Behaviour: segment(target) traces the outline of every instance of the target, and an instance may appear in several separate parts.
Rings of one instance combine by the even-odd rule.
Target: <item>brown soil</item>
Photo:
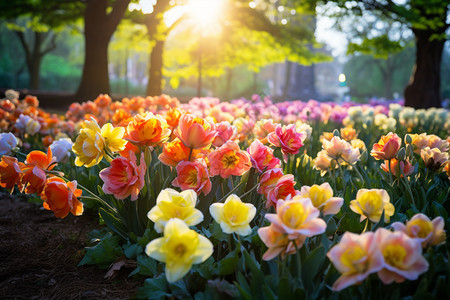
[[[78,217],[70,215],[64,219],[56,219],[51,211],[43,210],[39,204],[29,203],[24,197],[12,196],[0,192],[0,299],[128,299],[135,295],[138,287],[142,285],[142,280],[129,279],[126,272],[121,272],[112,280],[105,279],[106,270],[101,270],[94,266],[87,266],[77,267],[84,254],[87,239],[86,234],[95,228],[99,228],[97,216],[88,214]]]

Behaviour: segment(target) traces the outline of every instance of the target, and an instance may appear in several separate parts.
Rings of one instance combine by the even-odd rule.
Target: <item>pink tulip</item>
[[[266,197],[267,199],[266,204],[266,208],[272,206],[276,207],[279,200],[285,199],[289,196],[293,197],[299,193],[299,191],[295,189],[295,185],[294,176],[291,174],[287,174],[278,179],[273,189],[268,190]]]
[[[144,178],[146,171],[146,166],[143,153],[141,155],[140,164],[138,167],[136,156],[131,150],[130,152],[129,158],[121,157],[114,158],[111,162],[111,166],[102,170],[99,174],[100,178],[104,181],[103,190],[106,194],[113,194],[115,198],[122,200],[131,195],[131,200],[133,201],[137,199],[140,191],[144,185]]]
[[[234,141],[229,141],[209,154],[208,159],[210,163],[210,170],[211,176],[219,175],[223,178],[227,178],[231,176],[231,175],[240,176],[242,175],[251,168],[250,156],[247,152],[240,150],[239,145]]]
[[[378,276],[384,284],[389,284],[395,281],[398,283],[405,281],[405,279],[412,280],[416,280],[420,275],[428,270],[429,265],[426,259],[423,257],[421,243],[419,240],[411,238],[405,233],[401,231],[392,232],[384,228],[379,228],[375,233],[375,241],[379,250],[384,258],[384,265],[382,270],[378,271]]]
[[[274,131],[268,135],[268,141],[273,145],[277,147],[281,147],[282,152],[284,156],[285,161],[287,161],[287,154],[295,154],[299,153],[299,149],[303,146],[303,141],[307,138],[307,134],[303,132],[296,132],[295,124],[291,124],[289,125],[285,126],[278,125]]]
[[[338,244],[332,248],[327,254],[328,257],[338,271],[342,274],[333,285],[332,288],[335,291],[339,291],[344,289],[349,286],[360,283],[372,273],[380,271],[383,267],[384,260],[376,245],[373,232],[366,232],[360,235],[349,232],[346,232]]]
[[[437,217],[431,221],[426,215],[420,213],[413,216],[410,220],[406,222],[406,226],[402,223],[398,222],[393,223],[392,226],[396,231],[401,231],[407,234],[409,237],[414,238],[420,241],[423,248],[426,248],[427,246],[440,244],[444,242],[446,238],[446,234],[444,230],[444,221],[442,217]]]
[[[172,185],[180,187],[182,191],[189,189],[192,189],[199,195],[202,191],[205,196],[211,191],[211,184],[206,163],[203,159],[198,159],[193,162],[187,161],[183,161],[179,163],[176,167],[177,173],[177,177],[173,180]]]
[[[280,160],[273,155],[273,150],[266,146],[257,139],[255,139],[247,150],[250,155],[251,162],[253,167],[256,168],[259,172],[263,172],[264,170],[268,170],[276,168],[279,168],[281,163]]]

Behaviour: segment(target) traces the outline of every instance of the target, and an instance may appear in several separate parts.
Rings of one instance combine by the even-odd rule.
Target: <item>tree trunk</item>
[[[162,94],[162,83],[163,75],[162,77],[163,59],[163,52],[164,48],[165,40],[157,40],[150,54],[149,80],[148,81],[146,95],[151,96],[157,96]]]
[[[290,61],[286,60],[285,65],[285,77],[283,91],[282,95],[283,101],[286,100],[287,100],[288,96],[289,88],[290,90],[291,74],[292,64]]]
[[[110,93],[110,89],[108,71],[108,45],[111,37],[124,14],[130,0],[116,0],[113,5],[112,11],[107,15],[108,5],[108,0],[87,0],[84,18],[85,26],[85,30],[84,34],[85,40],[85,58],[81,81],[78,89],[76,95],[78,101],[90,100],[102,93]]]
[[[233,75],[233,69],[229,68],[228,67],[226,81],[225,95],[225,99],[227,100],[231,100],[232,95],[231,92],[232,83]]]
[[[42,58],[40,51],[42,42],[42,33],[38,32],[34,32],[34,38],[33,49],[31,49],[30,58],[32,59],[28,60],[27,59],[27,64],[30,78],[29,79],[29,85],[30,89],[35,90],[39,89],[39,74],[41,62],[41,58]]]
[[[430,40],[431,35],[437,33],[437,32],[429,30],[424,30],[412,29],[415,35],[416,45],[416,60],[412,76],[409,83],[404,92],[405,98],[405,106],[413,107],[417,109],[420,108],[441,107],[440,82],[440,68],[443,49],[445,40]]]

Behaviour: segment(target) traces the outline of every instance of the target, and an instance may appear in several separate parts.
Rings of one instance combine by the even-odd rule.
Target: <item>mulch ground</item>
[[[85,234],[98,227],[98,217],[92,213],[77,217],[70,215],[64,219],[56,219],[51,211],[43,210],[40,204],[27,202],[26,198],[19,196],[0,193],[0,299],[129,299],[135,295],[138,287],[143,285],[142,280],[129,279],[126,272],[121,272],[112,280],[105,279],[106,270],[101,270],[94,266],[77,267],[84,254],[87,239]]]

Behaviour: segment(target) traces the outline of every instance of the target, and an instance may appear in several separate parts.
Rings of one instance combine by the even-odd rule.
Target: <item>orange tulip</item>
[[[32,193],[40,194],[45,186],[47,177],[45,171],[46,170],[50,171],[57,164],[54,164],[56,157],[53,157],[51,149],[49,146],[47,154],[41,151],[33,151],[28,154],[25,161],[25,166],[22,170],[23,174],[23,178],[22,181],[25,186],[25,193],[29,194]]]
[[[394,158],[389,161],[390,160],[386,160],[384,164],[381,165],[381,167],[385,172],[389,173],[389,163],[390,163],[392,175],[396,176],[397,177],[403,177],[402,173],[406,176],[410,175],[414,172],[414,168],[409,161],[410,160],[400,161],[400,162],[396,159]]]
[[[15,157],[3,156],[0,162],[0,186],[7,189],[11,189],[11,193],[12,192],[15,184],[21,185],[21,180],[23,175],[21,170],[25,165],[17,160]]]
[[[402,140],[397,134],[390,132],[387,136],[382,136],[378,143],[374,144],[371,152],[371,156],[378,160],[389,160],[396,157],[397,152],[401,146]]]
[[[183,143],[186,147],[195,149],[204,148],[210,145],[215,138],[218,133],[213,129],[215,128],[213,122],[206,121],[205,119],[199,118],[191,114],[185,114],[180,117],[178,126],[174,133]]]
[[[127,130],[129,138],[129,141],[141,146],[145,145],[148,146],[157,146],[165,142],[169,139],[171,132],[168,125],[166,121],[163,117],[159,115],[155,115],[151,113],[146,113],[148,114],[136,115],[134,118],[128,125]]]
[[[158,157],[161,162],[166,165],[176,167],[180,161],[188,161],[189,157],[190,149],[183,144],[177,137],[172,141],[164,144],[162,153]],[[200,149],[193,149],[191,156],[191,161],[193,161],[202,150]]]
[[[82,192],[81,190],[76,188],[77,186],[77,181],[67,182],[67,183],[62,179],[57,177],[53,177],[48,179],[44,190],[41,196],[44,201],[43,206],[45,209],[53,211],[56,217],[63,218],[67,216],[69,212],[76,216],[83,214],[83,204],[79,201],[78,201],[77,197],[81,196]]]

